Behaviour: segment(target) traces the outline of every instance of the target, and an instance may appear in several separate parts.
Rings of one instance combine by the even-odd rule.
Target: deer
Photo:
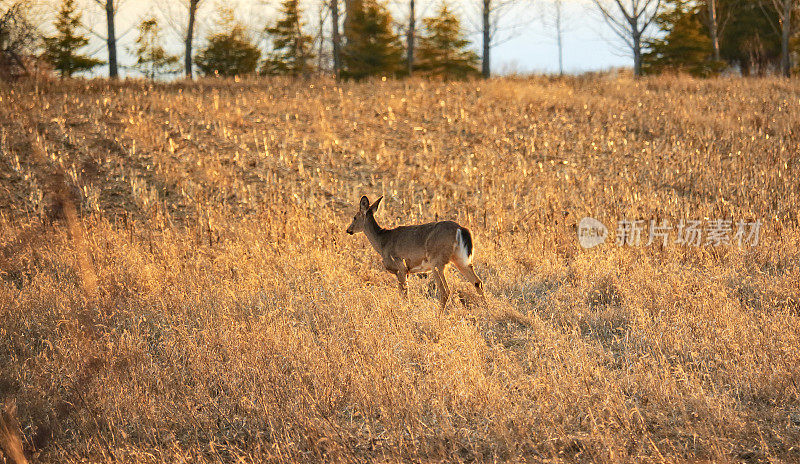
[[[362,196],[358,206],[358,210],[346,231],[350,235],[363,232],[371,245],[381,256],[385,269],[397,276],[401,297],[408,298],[407,277],[411,274],[433,272],[436,284],[440,291],[440,304],[443,311],[451,293],[444,272],[447,265],[452,263],[475,288],[480,296],[485,299],[482,280],[476,275],[472,264],[473,252],[473,243],[471,234],[468,229],[452,221],[439,221],[416,225],[405,225],[390,229],[385,229],[378,225],[374,216],[383,196],[371,204],[367,196]]]

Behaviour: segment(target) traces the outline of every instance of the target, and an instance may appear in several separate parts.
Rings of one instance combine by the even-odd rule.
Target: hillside
[[[413,80],[340,83],[332,81],[208,81],[168,84],[55,81],[0,86],[0,403],[15,401],[26,453],[35,462],[551,462],[800,461],[800,183],[800,81],[780,80],[653,78],[638,80],[597,77],[436,83]],[[362,196],[385,197],[376,218],[384,226],[452,219],[471,229],[475,243],[475,266],[488,294],[484,302],[454,269],[447,274],[455,295],[441,314],[428,279],[410,278],[410,300],[399,300],[396,281],[363,236],[344,234]],[[758,243],[693,246],[675,243],[632,246],[615,245],[617,223],[621,220],[729,220],[763,223]],[[579,247],[576,226],[585,215],[598,219],[610,229],[607,243],[588,250]]]

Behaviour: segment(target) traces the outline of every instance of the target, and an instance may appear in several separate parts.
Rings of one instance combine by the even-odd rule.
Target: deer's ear
[[[369,209],[370,205],[369,199],[365,196],[362,196],[359,206],[360,206],[360,210],[361,212],[365,212]]]
[[[376,211],[380,203],[383,198],[383,196],[382,196],[376,200],[369,208],[370,210],[375,211]]]

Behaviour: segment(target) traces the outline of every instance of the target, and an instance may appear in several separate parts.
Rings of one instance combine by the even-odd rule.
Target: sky
[[[492,49],[492,73],[498,75],[513,73],[558,73],[558,50],[554,28],[549,26],[553,18],[552,0],[517,0],[516,5],[500,17],[499,43]],[[632,66],[630,54],[614,36],[602,20],[590,0],[562,0],[564,70],[569,74]],[[130,52],[136,37],[135,26],[145,14],[171,18],[176,25],[170,26],[167,21],[162,21],[164,41],[170,51],[178,55],[183,51],[180,41],[182,18],[186,16],[181,0],[122,0],[117,22],[118,52],[121,65],[131,64],[135,61]],[[216,13],[221,6],[232,8],[236,17],[250,29],[253,36],[264,40],[263,25],[275,21],[280,0],[205,0],[205,6],[199,17],[199,31],[196,49],[201,46],[203,36],[214,27]],[[96,32],[86,50],[103,60],[107,57],[102,37],[105,33],[104,12],[93,0],[84,0],[84,23]],[[479,54],[480,36],[478,32],[479,9],[477,0],[451,0],[447,3],[457,12],[476,50]],[[306,11],[308,27],[315,30],[318,19],[319,0],[301,0],[301,5]],[[396,21],[406,21],[406,0],[389,0],[388,5]],[[417,11],[422,14],[432,14],[440,0],[417,0]],[[123,69],[122,75],[137,75]],[[99,74],[107,73],[107,69],[98,69]]]
[[[630,52],[626,50],[620,40],[616,39],[596,11],[594,6],[587,2],[570,2],[566,0],[562,13],[562,21],[567,22],[562,33],[564,69],[566,73],[577,73],[633,66]],[[530,7],[528,13],[532,19],[527,27],[522,28],[506,42],[498,45],[494,52],[494,60],[493,71],[497,73],[516,70],[521,72],[550,73],[558,73],[558,50],[555,31],[550,25],[553,15],[550,1],[543,0]]]

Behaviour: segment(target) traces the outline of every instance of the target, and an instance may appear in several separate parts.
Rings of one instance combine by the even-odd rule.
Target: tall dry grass
[[[34,462],[66,462],[553,461],[557,462],[800,461],[800,274],[798,258],[800,83],[783,80],[653,78],[636,81],[595,77],[452,83],[374,81],[365,83],[263,81],[157,85],[72,81],[20,84],[0,89],[0,402],[16,400],[24,447]],[[343,234],[360,195],[386,195],[378,218],[384,226],[451,218],[473,230],[477,267],[489,299],[484,305],[469,284],[452,273],[456,295],[442,315],[424,280],[411,279],[409,302],[398,300],[396,285],[364,238]],[[588,251],[578,247],[575,223],[588,214],[613,228],[618,219],[760,219],[765,225],[757,247],[617,247],[611,242]]]

